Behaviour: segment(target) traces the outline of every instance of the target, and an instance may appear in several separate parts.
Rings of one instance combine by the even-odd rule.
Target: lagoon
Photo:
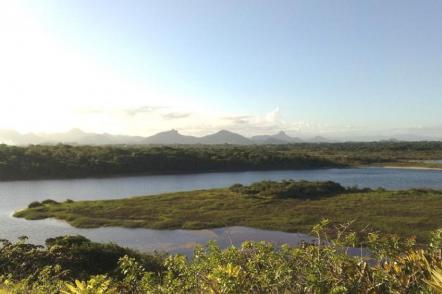
[[[188,253],[198,243],[205,243],[209,240],[216,240],[223,246],[240,243],[244,240],[264,240],[295,245],[301,240],[309,240],[308,235],[260,230],[242,227],[234,227],[205,230],[159,230],[115,228],[81,229],[74,228],[61,221],[51,220],[29,221],[12,217],[13,211],[26,207],[31,201],[39,201],[49,198],[60,201],[68,198],[76,200],[115,199],[131,196],[148,195],[170,192],[224,187],[236,183],[249,184],[257,181],[290,179],[301,180],[331,180],[347,186],[354,186],[375,188],[382,187],[389,189],[427,188],[442,189],[442,171],[371,168],[356,168],[352,169],[333,169],[281,171],[232,172],[177,175],[140,176],[88,179],[49,180],[0,182],[0,238],[13,240],[22,235],[28,235],[32,243],[43,243],[46,238],[68,234],[80,234],[98,242],[111,242],[145,251],[160,250],[160,251]]]

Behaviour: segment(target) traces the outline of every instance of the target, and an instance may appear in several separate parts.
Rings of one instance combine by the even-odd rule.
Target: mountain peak
[[[290,141],[295,138],[293,138],[289,136],[283,131],[282,130],[276,134],[271,137],[276,138],[281,140]]]
[[[67,134],[74,135],[79,135],[84,134],[86,133],[81,130],[82,129],[77,128],[73,128],[67,132],[69,133]]]
[[[254,143],[250,140],[239,134],[226,130],[221,130],[213,134],[204,136],[200,138],[200,142],[203,144],[229,144],[246,145]]]
[[[164,133],[173,134],[179,135],[180,134],[176,129],[172,129],[169,131],[164,132]]]
[[[144,143],[151,144],[195,144],[197,140],[197,138],[191,136],[187,136],[180,134],[177,130],[173,129],[171,129],[171,130],[158,133],[144,139]]]
[[[219,131],[214,134],[233,134],[237,135],[237,134],[227,130],[223,129]]]

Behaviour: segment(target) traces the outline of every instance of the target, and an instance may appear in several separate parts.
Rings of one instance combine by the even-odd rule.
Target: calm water
[[[234,183],[240,183],[247,184],[265,179],[270,180],[295,179],[314,180],[332,180],[347,186],[357,185],[361,187],[384,187],[390,189],[399,189],[424,187],[442,189],[442,171],[368,168],[358,169],[331,169],[300,171],[270,171],[217,173],[182,175],[172,175],[140,176],[98,179],[54,180],[0,182],[0,238],[6,238],[12,240],[22,235],[29,235],[31,242],[42,243],[49,237],[67,234],[81,234],[93,240],[103,242],[114,242],[121,245],[144,250],[163,250],[173,252],[188,252],[197,243],[205,243],[209,240],[216,240],[222,245],[237,244],[245,240],[265,240],[295,245],[301,240],[310,238],[305,235],[267,231],[241,227],[232,227],[219,229],[194,231],[186,230],[157,230],[114,228],[84,229],[73,228],[63,222],[55,220],[28,221],[11,217],[13,211],[26,207],[31,201],[39,201],[49,198],[62,201],[68,198],[76,200],[121,198],[131,196],[156,194],[160,193],[229,186]]]

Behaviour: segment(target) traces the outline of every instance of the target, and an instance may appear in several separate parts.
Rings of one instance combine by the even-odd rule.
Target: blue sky
[[[251,1],[56,1],[49,1],[12,1],[0,4],[2,44],[7,48],[0,49],[0,60],[7,64],[0,72],[0,96],[8,110],[0,121],[0,128],[14,128],[24,131],[57,131],[77,127],[91,131],[145,135],[169,128],[177,128],[184,133],[201,134],[225,127],[249,136],[284,129],[293,134],[322,134],[334,136],[361,136],[378,133],[442,131],[440,112],[442,106],[442,1]],[[22,110],[27,103],[31,109]]]

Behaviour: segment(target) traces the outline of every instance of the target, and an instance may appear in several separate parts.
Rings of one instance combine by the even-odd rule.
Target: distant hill
[[[252,141],[258,144],[280,144],[295,143],[299,143],[303,141],[300,138],[288,136],[284,131],[280,131],[279,133],[272,135],[267,135],[255,136],[251,137]]]
[[[141,144],[143,137],[136,136],[114,135],[104,133],[102,134],[84,132],[78,129],[74,129],[63,133],[40,133],[36,134],[30,133],[24,135],[12,130],[0,130],[0,143],[4,143],[14,145],[44,144],[57,144],[61,143],[66,144],[89,145],[100,145],[123,144]]]
[[[0,143],[3,143],[13,145],[20,145],[37,144],[42,143],[44,140],[38,136],[34,134],[21,134],[18,132],[14,130],[0,130]]]
[[[224,130],[219,131],[219,132],[199,138],[199,143],[204,144],[225,144],[246,145],[251,145],[255,143],[251,140],[241,135],[225,130]]]
[[[144,144],[165,144],[163,145],[172,144],[195,144],[199,143],[199,138],[191,136],[186,136],[179,133],[179,132],[175,130],[171,130],[169,131],[161,132],[149,137],[145,138],[142,142]]]

